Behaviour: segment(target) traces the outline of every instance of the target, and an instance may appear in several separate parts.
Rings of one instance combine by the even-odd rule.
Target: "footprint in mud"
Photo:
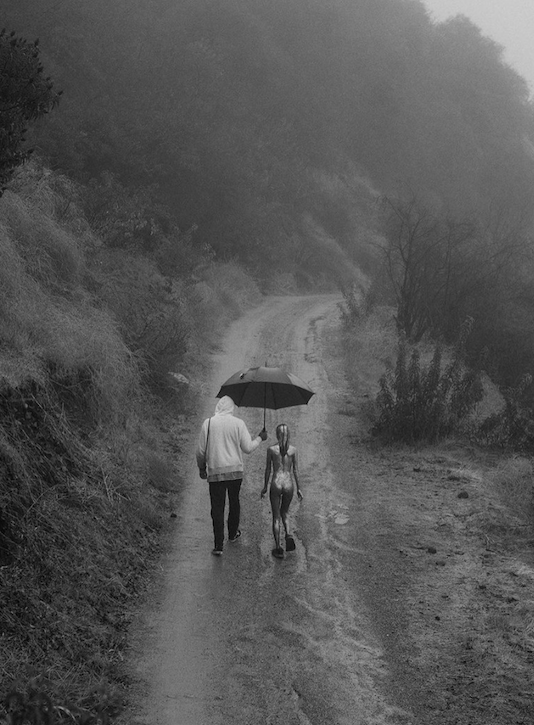
[[[348,507],[342,504],[337,504],[339,508],[338,509],[334,509],[329,512],[329,517],[333,520],[334,524],[339,525],[345,525],[350,519],[350,518],[347,512]]]
[[[334,510],[329,511],[327,515],[319,513],[315,514],[316,518],[323,520],[332,519],[336,525],[344,525],[348,523],[350,519],[349,515],[344,511]],[[348,507],[342,504],[341,503],[340,508],[347,509]]]
[[[337,508],[332,510],[330,514],[333,520],[336,525],[344,525],[348,523],[350,519],[348,512],[348,506],[342,503],[337,502]]]

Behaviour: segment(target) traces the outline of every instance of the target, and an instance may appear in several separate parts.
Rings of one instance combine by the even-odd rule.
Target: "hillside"
[[[0,555],[2,600],[9,604],[1,608],[1,670],[4,696],[13,682],[53,696],[55,702],[92,709],[120,707],[121,663],[132,603],[145,586],[148,574],[155,563],[181,481],[181,431],[185,418],[194,405],[203,367],[202,350],[216,343],[219,329],[260,297],[256,285],[236,266],[207,267],[186,292],[178,286],[169,289],[154,263],[135,255],[114,255],[114,262],[75,204],[76,188],[67,179],[32,164],[19,173],[0,201],[0,273],[2,294],[0,298]],[[176,382],[170,372],[179,372],[184,382]]]

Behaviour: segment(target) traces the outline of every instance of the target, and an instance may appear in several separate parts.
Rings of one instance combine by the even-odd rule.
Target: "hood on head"
[[[215,415],[233,414],[235,407],[233,400],[229,396],[225,395],[217,402],[215,410]]]

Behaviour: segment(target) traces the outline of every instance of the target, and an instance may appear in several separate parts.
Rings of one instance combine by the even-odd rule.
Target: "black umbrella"
[[[265,412],[266,408],[275,410],[294,406],[307,404],[314,393],[307,384],[291,373],[289,373],[278,367],[260,366],[239,371],[230,377],[222,386],[216,397],[220,398],[227,395],[240,407],[259,407],[264,409],[264,428],[265,426]]]

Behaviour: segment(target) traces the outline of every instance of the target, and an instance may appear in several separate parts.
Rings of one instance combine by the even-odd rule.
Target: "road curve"
[[[150,612],[143,613],[144,633],[135,655],[137,675],[146,684],[136,714],[128,722],[150,725],[378,725],[406,722],[404,714],[389,706],[382,690],[385,672],[383,654],[346,563],[359,554],[335,531],[350,526],[350,501],[336,481],[327,448],[328,408],[336,393],[331,352],[326,349],[327,331],[339,323],[338,297],[320,296],[270,298],[232,326],[213,362],[213,374],[205,389],[204,406],[197,423],[212,413],[219,384],[240,368],[261,364],[280,365],[304,379],[316,392],[308,406],[267,412],[268,442],[245,460],[246,473],[242,491],[242,537],[237,543],[226,543],[222,558],[211,557],[212,537],[207,484],[198,477],[193,452],[187,462],[186,483],[178,515],[174,544],[163,564],[161,591]],[[273,558],[269,502],[260,500],[266,445],[274,443],[274,427],[283,420],[288,423],[299,451],[304,502],[291,504],[298,549],[281,561]],[[259,410],[239,409],[253,435],[263,426],[263,413]]]

